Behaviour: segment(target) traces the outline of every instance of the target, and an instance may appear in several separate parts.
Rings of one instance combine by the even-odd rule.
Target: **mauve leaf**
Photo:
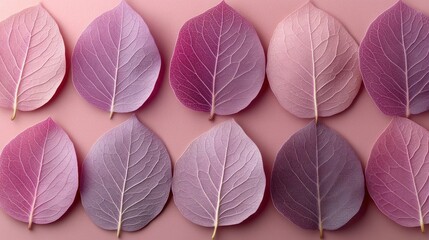
[[[416,114],[429,110],[429,104],[429,18],[409,7],[400,0],[398,3],[378,17],[370,26],[361,44],[360,53],[360,60],[361,70],[365,86],[374,101],[382,112],[388,115],[401,116],[407,117],[411,114]]]
[[[24,111],[31,111],[41,107],[45,104],[52,98],[64,77],[66,69],[65,48],[62,37],[56,22],[42,6],[38,5],[24,10],[8,18],[0,23],[0,107],[8,108],[12,109],[12,120],[15,118],[17,110]]]
[[[425,224],[429,223],[429,186],[428,182],[429,174],[429,134],[427,130],[410,120],[403,118],[396,117],[391,122],[387,128],[381,135],[373,147],[366,170],[366,180],[369,193],[379,209],[388,217],[400,225],[408,227],[415,227],[420,226],[423,232]]]
[[[72,63],[73,83],[80,95],[89,102],[101,109],[110,112],[110,117],[116,112],[123,113],[137,110],[150,96],[154,88],[160,72],[161,62],[159,51],[147,25],[138,13],[134,10],[123,0],[116,8],[103,14],[94,20],[81,35],[73,52]]]
[[[172,189],[175,203],[184,217],[196,224],[207,227],[214,227],[212,239],[214,239],[218,226],[226,226],[240,223],[256,212],[263,198],[266,182],[262,159],[258,148],[235,121],[230,120],[216,126],[193,141],[177,162],[175,166]]]
[[[94,223],[105,230],[117,230],[118,238],[121,231],[136,231],[146,226],[162,211],[168,199],[170,191],[172,174],[170,158],[164,143],[156,134],[142,124],[135,116],[103,135],[92,147],[84,162],[82,167],[80,191],[83,205],[86,212]]]
[[[295,134],[284,144],[277,155],[272,174],[271,185],[271,194],[274,205],[281,214],[302,228],[311,229],[319,229],[321,237],[323,237],[323,229],[335,230],[346,224],[360,209],[365,193],[365,183],[361,163],[349,143],[334,131],[321,123],[317,124],[313,121]]]
[[[199,111],[210,112],[210,120],[216,115],[228,115],[236,113],[247,107],[260,91],[265,77],[265,56],[261,43],[253,26],[226,3],[223,0],[220,4],[202,14],[187,21],[180,30],[173,56],[171,61],[170,76],[170,84],[181,103],[194,110]]]
[[[29,223],[31,229],[32,223],[41,224],[47,224],[55,221],[61,217],[72,204],[75,198],[78,186],[78,172],[76,155],[73,143],[63,129],[56,124],[50,118],[26,130],[20,134],[5,147],[0,157],[0,206],[10,216],[20,221]]]
[[[345,110],[352,102],[359,90],[361,83],[358,60],[358,46],[354,39],[336,19],[325,12],[308,3],[279,23],[275,30],[270,43],[268,52],[267,75],[271,88],[279,102],[286,110],[300,118],[314,118],[331,116]]]

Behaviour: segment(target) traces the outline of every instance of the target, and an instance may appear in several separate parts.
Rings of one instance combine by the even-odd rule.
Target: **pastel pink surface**
[[[155,39],[163,60],[160,87],[153,99],[137,112],[139,119],[149,128],[156,132],[166,145],[174,164],[191,141],[216,124],[231,118],[218,116],[213,123],[207,120],[207,113],[194,111],[182,105],[174,95],[168,82],[169,64],[180,27],[191,18],[220,3],[215,0],[194,1],[184,0],[128,0],[127,2],[144,18]],[[70,74],[68,74],[58,95],[48,104],[37,111],[21,113],[14,122],[10,122],[10,110],[0,108],[0,148],[4,147],[18,133],[50,116],[64,128],[74,142],[80,165],[92,146],[101,135],[129,118],[131,114],[117,114],[113,120],[108,119],[105,112],[94,107],[86,102],[74,89]],[[282,108],[265,82],[262,90],[248,108],[233,116],[247,134],[257,145],[261,152],[267,176],[271,176],[271,170],[276,154],[282,145],[289,137],[307,124],[309,120],[299,119]],[[391,118],[383,114],[375,105],[366,92],[361,90],[356,99],[350,108],[340,114],[320,120],[343,136],[353,146],[365,167],[373,145],[380,134],[387,127]],[[77,201],[59,221],[49,225],[35,225],[32,231],[26,231],[26,225],[10,218],[0,210],[0,229],[2,239],[39,240],[57,240],[59,235],[64,240],[91,240],[95,239],[114,240],[116,235],[95,226],[84,212],[81,204]],[[297,240],[320,239],[317,231],[304,230],[285,219],[274,209],[267,192],[257,213],[241,224],[222,228],[217,237],[221,240],[279,240],[290,239]],[[335,232],[325,231],[325,238],[329,240],[379,240],[428,239],[429,233],[422,234],[418,228],[406,228],[400,226],[383,215],[367,197],[358,218]],[[52,15],[58,23],[65,41],[68,61],[79,36],[93,19],[118,5],[120,0],[44,0],[43,5]],[[170,197],[166,207],[157,218],[141,231],[131,233],[123,232],[121,239],[174,240],[202,240],[211,235],[213,229],[198,226],[183,218]],[[396,0],[312,0],[315,5],[337,18],[360,43],[370,23],[381,13],[396,3]],[[304,0],[227,0],[228,4],[254,25],[266,50],[275,27],[282,19],[306,3]],[[0,0],[0,20],[38,3],[38,0]],[[405,0],[407,4],[429,15],[427,0]],[[429,129],[429,113],[423,113],[411,119]]]

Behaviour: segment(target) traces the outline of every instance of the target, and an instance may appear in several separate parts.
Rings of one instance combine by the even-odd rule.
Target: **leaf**
[[[148,99],[154,88],[160,72],[161,62],[159,51],[147,25],[138,13],[134,10],[123,0],[116,8],[103,14],[94,20],[81,35],[73,52],[72,63],[73,83],[80,95],[89,102],[101,109],[110,112],[110,117],[116,112],[123,113],[137,110]]]
[[[300,118],[310,118],[327,117],[342,112],[351,105],[359,90],[361,83],[358,61],[358,45],[353,38],[341,24],[336,19],[325,12],[308,3],[279,23],[274,32],[268,50],[267,76],[272,90],[283,108]]]
[[[417,114],[429,110],[429,42],[428,38],[429,34],[429,18],[409,7],[400,0],[397,4],[382,14],[371,24],[361,45],[360,54],[361,70],[365,86],[373,100],[382,112],[388,115],[401,116],[407,117],[411,114]]]
[[[265,77],[265,56],[261,43],[253,26],[226,3],[223,0],[220,4],[202,14],[187,21],[180,30],[171,63],[170,74],[170,83],[176,96],[182,104],[196,111],[210,112],[210,120],[216,115],[228,115],[236,113],[247,107],[260,91]]]
[[[166,203],[170,192],[172,174],[170,158],[163,142],[158,136],[140,122],[134,115],[127,121],[103,135],[92,147],[83,164],[81,178],[80,193],[85,211],[96,225],[107,230],[117,230],[118,238],[121,231],[137,231],[149,224],[162,210]]]
[[[34,7],[28,8],[10,17],[0,23],[0,107],[12,109],[12,121],[16,116],[17,110],[24,111],[31,111],[41,107],[45,104],[52,98],[63,79],[66,71],[65,48],[62,36],[56,22],[42,6],[40,5]]]
[[[175,204],[185,218],[196,224],[207,227],[214,227],[212,239],[214,239],[218,226],[226,226],[240,223],[256,212],[263,198],[266,183],[261,154],[258,148],[235,121],[231,120],[220,124],[202,135],[192,142],[176,163],[172,187]]]
[[[425,224],[429,223],[429,186],[428,182],[429,174],[429,158],[428,154],[429,142],[429,134],[427,130],[410,120],[396,117],[391,122],[387,128],[381,135],[373,147],[366,170],[366,177],[368,192],[382,213],[395,222],[403,226],[410,227],[415,227],[420,226],[423,233]]]
[[[52,119],[48,119],[29,128],[20,134],[5,147],[0,157],[0,206],[7,214],[16,219],[23,222],[28,222],[28,228],[30,229],[33,223],[40,224],[46,224],[54,222],[62,216],[72,204],[75,198],[78,186],[78,172],[76,154],[73,144],[68,135]]]
[[[313,121],[295,134],[284,144],[277,155],[273,169],[271,183],[271,194],[274,205],[281,214],[299,226],[306,229],[319,229],[321,238],[323,237],[323,230],[336,230],[344,225],[359,211],[365,194],[364,177],[361,163],[349,143],[334,131],[321,123],[317,124]]]

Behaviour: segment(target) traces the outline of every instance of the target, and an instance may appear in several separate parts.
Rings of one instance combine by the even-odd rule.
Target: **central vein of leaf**
[[[24,57],[22,63],[21,67],[17,81],[15,90],[14,95],[13,109],[12,120],[15,119],[18,106],[18,103],[19,91],[22,80],[25,67],[28,56],[29,48],[30,50],[31,41],[36,23],[39,16],[39,11],[37,11],[36,16],[31,29],[29,38]]]
[[[221,202],[222,198],[221,197],[223,184],[226,167],[227,160],[228,154],[229,144],[230,136],[231,132],[230,131],[227,139],[226,146],[226,147],[222,169],[221,177],[219,186],[218,191],[218,195],[216,208],[215,213],[214,230],[212,236],[212,240],[216,239],[215,238],[215,237],[219,223],[219,214]]]
[[[317,89],[315,64],[314,49],[313,39],[312,34],[311,22],[310,15],[312,14],[308,14],[309,33],[310,35],[310,48],[312,60],[312,70],[313,88],[313,94],[314,112],[315,119],[316,123],[318,119],[318,112],[317,93]]]
[[[406,51],[404,35],[403,26],[404,22],[403,21],[403,14],[402,10],[400,11],[401,25],[400,23],[401,29],[401,35],[402,45],[404,57],[404,63],[405,67],[404,71],[405,77],[405,82],[406,102],[406,110],[405,114],[407,118],[409,117],[410,113],[410,105],[409,86],[408,66],[408,64],[407,51]],[[401,5],[400,5],[401,7],[403,6]]]
[[[320,234],[320,238],[323,238],[323,230],[322,219],[321,206],[320,187],[319,165],[319,152],[318,135],[317,124],[316,127],[316,177],[317,185],[316,183],[317,189],[317,198],[318,216],[319,230]]]
[[[30,229],[32,225],[36,203],[38,192],[39,185],[41,176],[42,174],[42,170],[45,152],[45,151],[47,140],[48,137],[46,136],[43,144],[42,151],[40,158],[40,163],[34,191],[33,200],[29,216],[29,221],[28,228]],[[49,125],[46,131],[47,133],[48,136],[49,130]]]
[[[223,28],[224,15],[222,10],[221,16],[221,20],[220,24],[219,31],[217,46],[216,54],[215,59],[215,64],[212,79],[212,98],[210,115],[210,119],[213,119],[215,112],[216,102],[215,104],[216,98],[216,80],[218,63],[220,50],[221,39]]]
[[[115,100],[117,88],[117,82],[119,67],[119,63],[121,47],[122,37],[123,19],[123,8],[122,6],[121,13],[121,18],[119,32],[119,38],[118,40],[116,60],[115,73],[113,81],[114,81],[113,88],[111,105],[110,112],[110,118],[112,118],[114,111]]]
[[[128,175],[129,164],[131,155],[132,140],[130,136],[129,152],[128,154],[126,163],[125,168],[124,180],[123,182],[121,194],[120,206],[119,213],[117,231],[117,237],[121,236],[120,235],[122,224],[123,209],[124,201],[124,196],[125,194],[127,181]]]

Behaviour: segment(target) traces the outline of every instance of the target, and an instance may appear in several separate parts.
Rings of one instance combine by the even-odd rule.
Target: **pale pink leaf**
[[[175,203],[184,217],[196,224],[207,227],[214,227],[213,239],[218,226],[227,226],[241,223],[257,210],[263,198],[266,182],[261,155],[255,143],[250,139],[236,122],[232,120],[219,124],[193,141],[177,162],[175,166],[172,189]]]
[[[273,34],[268,51],[267,75],[271,88],[279,102],[286,110],[300,118],[314,118],[331,116],[341,112],[348,108],[359,91],[361,83],[358,60],[358,44],[338,20],[309,3],[287,17],[278,24]]]
[[[380,211],[392,220],[403,226],[410,227],[415,227],[420,226],[424,232],[424,225],[429,223],[429,186],[428,182],[429,176],[429,132],[425,129],[412,121],[404,118],[395,117],[391,122],[387,128],[381,135],[373,147],[366,170],[366,180],[369,193]]]
[[[0,23],[0,107],[13,109],[12,118],[14,120],[17,110],[26,111],[31,111],[41,107],[45,104],[52,98],[64,77],[66,69],[65,48],[61,34],[55,21],[41,5],[38,5],[24,10],[8,18]]]
[[[50,118],[26,130],[20,134],[5,147],[0,157],[0,206],[10,216],[20,221],[29,223],[29,228],[33,223],[40,224],[47,224],[55,221],[61,217],[71,205],[75,198],[78,186],[78,172],[76,155],[73,143],[63,129],[56,124]]]

